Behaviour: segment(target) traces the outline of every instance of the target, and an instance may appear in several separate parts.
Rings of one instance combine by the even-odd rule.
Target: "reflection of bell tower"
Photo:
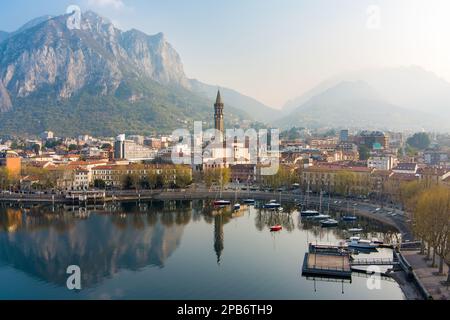
[[[224,223],[223,220],[223,216],[220,214],[215,216],[214,221],[214,249],[216,253],[218,266],[219,264],[220,266],[222,252],[224,248],[224,236],[223,227]]]
[[[224,104],[221,97],[220,90],[219,90],[217,94],[216,103],[214,104],[215,116],[214,114],[215,129],[219,131],[224,135],[225,134],[224,121],[224,113],[223,115],[224,108]]]

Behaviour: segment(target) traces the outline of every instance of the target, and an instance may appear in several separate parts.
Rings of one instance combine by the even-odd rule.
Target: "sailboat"
[[[235,194],[235,203],[233,207],[234,210],[236,211],[240,210],[241,206],[239,202],[238,204],[237,197],[237,190],[238,190],[236,187]]]
[[[215,200],[214,203],[215,206],[226,206],[231,204],[231,202],[227,200],[219,199],[221,200]],[[218,198],[222,198],[222,173],[221,175],[221,180],[220,197]]]
[[[347,221],[355,221],[357,220],[357,216],[356,218],[355,214],[351,215],[346,215],[342,217],[342,220]],[[348,207],[348,201],[347,203],[347,209]],[[356,211],[356,208],[354,208],[354,211]],[[348,209],[347,210],[348,212]]]

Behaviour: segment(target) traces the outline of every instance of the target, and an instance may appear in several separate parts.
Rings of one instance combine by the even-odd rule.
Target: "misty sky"
[[[446,0],[240,0],[73,0],[45,0],[41,1],[25,0],[0,0],[0,30],[12,31],[32,18],[46,14],[56,15],[64,13],[67,5],[76,4],[85,10],[91,9],[110,19],[121,29],[137,28],[151,35],[162,31],[181,56],[188,76],[210,84],[229,87],[251,96],[272,107],[280,107],[288,100],[298,96],[328,77],[345,72],[371,67],[419,65],[450,81],[450,1]]]

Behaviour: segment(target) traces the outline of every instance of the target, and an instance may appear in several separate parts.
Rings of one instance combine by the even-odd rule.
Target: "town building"
[[[398,163],[397,166],[392,169],[394,173],[399,174],[406,174],[415,175],[417,172],[418,168],[418,164],[416,163]]]
[[[426,150],[423,155],[424,161],[426,164],[434,166],[444,165],[449,161],[449,157],[448,153],[440,150],[432,149],[434,150]]]
[[[124,159],[132,161],[153,160],[156,155],[156,151],[150,148],[143,145],[138,144],[132,140],[126,140],[125,134],[120,134],[116,139],[114,146],[114,159]]]
[[[303,186],[307,186],[312,191],[318,192],[320,191],[339,192],[340,183],[345,183],[341,180],[347,179],[346,175],[351,175],[351,189],[355,192],[360,194],[369,192],[370,175],[375,170],[365,167],[355,167],[337,164],[320,164],[302,169],[301,171],[301,181]]]
[[[189,166],[180,165],[182,166],[155,164],[147,164],[143,165],[139,164],[131,164],[127,165],[106,165],[98,166],[92,169],[92,173],[93,181],[103,181],[107,187],[120,188],[123,186],[123,180],[125,176],[130,175],[138,176],[138,179],[142,180],[149,176],[152,173],[157,176],[162,177],[170,184],[177,184],[177,179],[179,174],[183,174],[188,177],[188,180],[192,178],[192,168]]]
[[[368,159],[367,164],[368,168],[373,168],[379,170],[391,170],[397,164],[397,160],[394,156],[390,155],[383,155],[379,156],[373,156]]]
[[[0,166],[1,168],[5,168],[10,176],[14,176],[16,177],[20,175],[21,171],[21,159],[19,155],[15,152],[11,151],[5,151],[0,154]]]
[[[380,131],[362,131],[355,137],[355,141],[357,145],[361,146],[363,145],[369,149],[370,150],[375,150],[388,149],[389,147],[389,140],[388,136],[384,133]]]

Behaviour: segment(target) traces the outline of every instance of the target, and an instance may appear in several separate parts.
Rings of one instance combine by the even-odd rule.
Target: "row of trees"
[[[210,188],[215,185],[215,186],[219,186],[222,190],[230,181],[231,177],[231,172],[230,168],[211,168],[205,170],[202,177],[205,184],[208,188]]]
[[[188,186],[192,183],[191,171],[181,166],[176,166],[173,170],[168,169],[164,170],[159,174],[154,170],[150,170],[145,176],[138,173],[139,170],[135,170],[134,173],[122,175],[120,180],[122,189],[147,189],[151,190],[155,189],[184,188]],[[101,180],[94,180],[94,187],[102,189],[106,187],[105,181]]]
[[[416,237],[422,240],[422,253],[427,253],[427,258],[432,260],[432,267],[436,267],[436,258],[439,257],[439,273],[443,275],[443,267],[445,262],[450,268],[450,190],[447,186],[437,185],[430,186],[423,182],[414,182],[402,184],[400,193],[402,198],[402,201],[407,210],[412,213],[412,229]],[[447,279],[450,283],[450,272]]]
[[[262,183],[266,186],[275,189],[282,187],[291,187],[294,183],[298,183],[299,181],[298,177],[295,171],[288,167],[284,166],[280,166],[278,172],[274,175],[262,176]]]

